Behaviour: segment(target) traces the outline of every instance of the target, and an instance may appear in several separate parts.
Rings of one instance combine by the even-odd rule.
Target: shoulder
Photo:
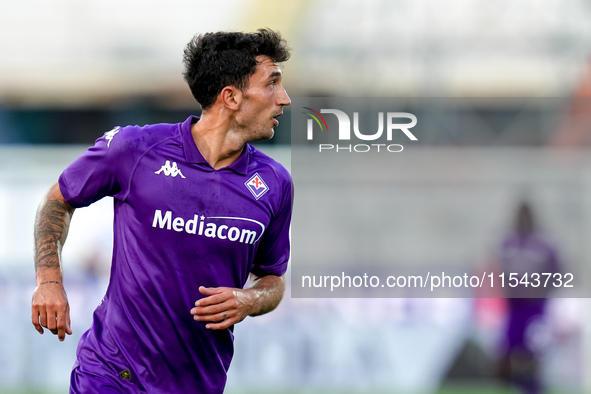
[[[279,206],[289,206],[293,201],[293,184],[290,172],[278,161],[249,144],[246,145],[250,152],[249,174],[258,174],[265,185],[276,192],[270,193],[275,197],[271,199]]]
[[[257,171],[263,171],[273,176],[277,182],[292,184],[291,175],[284,165],[260,150],[249,144],[246,145],[250,152],[251,161],[250,165]]]
[[[103,135],[99,140],[103,139],[109,149],[126,152],[143,151],[158,143],[166,141],[167,139],[176,137],[179,133],[180,129],[180,124],[159,123],[140,126],[136,125],[123,127],[117,126]]]

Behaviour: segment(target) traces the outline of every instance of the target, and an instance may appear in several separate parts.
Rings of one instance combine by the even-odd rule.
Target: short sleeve
[[[293,204],[293,184],[290,177],[283,189],[281,206],[277,213],[273,218],[266,231],[262,239],[256,255],[252,273],[260,277],[268,275],[273,275],[282,276],[287,270],[288,263],[290,256],[290,227]]]
[[[126,162],[130,156],[123,153],[122,148],[124,144],[120,135],[124,129],[117,127],[96,140],[95,145],[91,147],[84,153],[72,162],[62,173],[59,178],[60,189],[66,201],[72,206],[76,208],[87,206],[107,196],[114,196],[123,195],[127,182],[125,172],[130,169]]]

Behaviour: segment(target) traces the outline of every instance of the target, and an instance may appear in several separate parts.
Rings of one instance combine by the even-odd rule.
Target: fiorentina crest
[[[245,185],[250,191],[257,200],[265,194],[269,189],[269,188],[263,180],[258,173],[255,173],[249,180],[245,182]]]

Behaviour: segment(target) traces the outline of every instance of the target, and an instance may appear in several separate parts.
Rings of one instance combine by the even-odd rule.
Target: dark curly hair
[[[184,79],[188,84],[193,95],[204,110],[212,105],[223,88],[227,86],[233,86],[243,91],[247,88],[249,77],[255,72],[257,63],[255,58],[260,55],[267,56],[277,63],[288,61],[290,53],[285,40],[281,38],[280,34],[269,29],[259,29],[256,33],[222,32],[208,33],[201,35],[197,35],[189,42],[184,51],[183,62],[185,66]]]

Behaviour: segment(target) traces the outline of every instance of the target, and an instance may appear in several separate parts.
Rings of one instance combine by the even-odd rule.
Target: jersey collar
[[[214,170],[204,158],[196,146],[191,133],[191,125],[195,123],[200,119],[196,116],[190,116],[186,121],[181,124],[181,128],[183,143],[183,148],[187,162],[206,165],[209,169]],[[246,175],[250,159],[251,150],[249,145],[247,143],[238,159],[228,166],[221,169],[222,170],[229,169],[241,175]]]

